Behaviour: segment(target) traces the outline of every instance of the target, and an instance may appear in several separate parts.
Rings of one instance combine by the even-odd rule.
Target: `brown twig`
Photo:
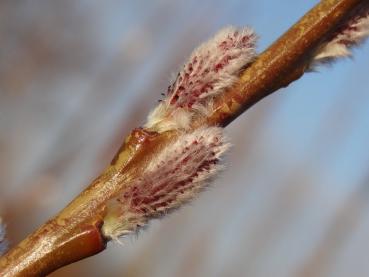
[[[129,181],[139,176],[144,169],[157,152],[165,146],[167,141],[178,135],[175,131],[158,133],[143,129],[135,129],[128,137],[109,167],[85,190],[54,218],[47,222],[34,233],[29,236],[0,259],[0,276],[39,276],[45,275],[65,265],[95,254],[105,249],[106,241],[100,229],[106,210],[106,202],[119,193]],[[233,87],[215,99],[213,113],[207,120],[207,124],[226,126],[248,108],[264,97],[285,86],[302,76],[308,66],[309,61],[315,52],[322,44],[355,9],[366,0],[323,0],[311,10],[297,23],[256,59],[241,75],[238,83]],[[193,123],[198,126],[204,123],[198,120]]]

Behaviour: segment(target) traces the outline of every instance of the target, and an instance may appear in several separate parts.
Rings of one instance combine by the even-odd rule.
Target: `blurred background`
[[[227,169],[209,190],[189,205],[162,220],[154,222],[137,237],[125,238],[124,246],[113,244],[103,253],[57,271],[50,276],[130,276],[134,277],[209,276],[368,276],[369,230],[369,79],[369,43],[354,52],[354,59],[341,61],[333,66],[305,76],[285,89],[263,100],[230,125],[226,130],[234,145],[227,159]],[[7,224],[11,243],[15,244],[62,208],[94,178],[109,162],[130,130],[144,123],[148,111],[156,105],[161,93],[165,91],[171,76],[195,47],[225,25],[252,26],[260,36],[258,51],[263,50],[318,1],[271,0],[187,1],[159,0],[151,1],[77,0],[51,1],[41,0],[27,1],[1,0],[0,6],[0,212]]]

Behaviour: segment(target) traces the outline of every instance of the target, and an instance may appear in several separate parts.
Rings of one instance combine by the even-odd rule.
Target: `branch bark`
[[[140,128],[132,131],[125,141],[110,165],[99,177],[54,218],[48,221],[36,231],[2,257],[0,261],[0,276],[43,276],[63,266],[103,251],[107,242],[101,231],[101,227],[106,211],[106,201],[117,195],[128,182],[138,177],[148,163],[159,150],[163,148],[168,140],[178,135],[176,131],[168,131],[161,134]],[[214,125],[226,126],[251,106],[261,99],[301,77],[308,68],[312,57],[322,44],[324,40],[337,30],[338,26],[348,18],[365,0],[323,0],[311,10],[265,51],[241,74],[238,83],[214,100],[214,112],[207,119],[207,124]],[[194,120],[193,126],[202,126],[204,119]]]

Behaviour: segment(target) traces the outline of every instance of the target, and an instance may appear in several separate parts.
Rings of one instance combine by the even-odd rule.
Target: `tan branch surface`
[[[100,176],[55,217],[47,222],[18,245],[12,249],[0,259],[0,276],[43,276],[63,266],[95,254],[105,249],[107,240],[102,234],[101,228],[106,211],[106,202],[117,195],[130,181],[139,177],[148,164],[167,143],[179,134],[175,131],[170,131],[159,133],[140,128],[132,131],[112,162]],[[207,120],[207,124],[226,126],[244,111],[264,97],[302,76],[308,67],[312,57],[317,50],[323,46],[325,39],[337,30],[338,26],[358,8],[366,0],[327,0],[322,1],[265,51],[242,73],[237,84],[215,99],[214,106],[214,111]],[[200,126],[204,123],[202,119],[194,122],[194,126]]]

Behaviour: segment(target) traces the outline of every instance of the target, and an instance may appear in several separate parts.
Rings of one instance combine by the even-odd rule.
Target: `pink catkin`
[[[214,94],[228,86],[228,82],[227,77],[235,78],[234,74],[243,66],[250,62],[252,57],[254,57],[255,39],[255,34],[248,29],[239,30],[230,27],[221,31],[211,40],[201,46],[192,53],[188,62],[183,67],[173,84],[168,88],[167,95],[169,104],[175,107],[182,107],[192,108],[195,104],[200,104],[205,98]]]
[[[351,56],[351,48],[360,45],[369,35],[369,4],[365,3],[351,17],[348,21],[344,22],[341,26],[324,45],[322,48],[320,48],[314,56],[312,63],[312,69],[315,66],[336,60],[337,58]]]
[[[169,86],[165,97],[154,111],[149,116],[146,127],[154,129],[160,132],[173,129],[188,129],[192,118],[194,114],[206,116],[211,110],[212,98],[234,84],[237,80],[242,69],[247,67],[254,59],[256,55],[255,48],[256,40],[256,36],[252,30],[248,28],[238,29],[234,27],[227,27],[218,32],[213,38],[196,48],[191,55],[178,74],[174,82]]]
[[[111,200],[109,205],[110,209],[103,228],[104,234],[109,237],[115,238],[128,233],[136,231],[140,227],[145,225],[149,219],[155,218],[169,212],[195,197],[198,193],[206,187],[207,181],[218,172],[221,167],[219,163],[222,155],[229,147],[222,133],[222,129],[217,127],[204,127],[182,135],[175,141],[170,142],[166,148],[151,162],[143,175],[133,182],[116,198]]]

